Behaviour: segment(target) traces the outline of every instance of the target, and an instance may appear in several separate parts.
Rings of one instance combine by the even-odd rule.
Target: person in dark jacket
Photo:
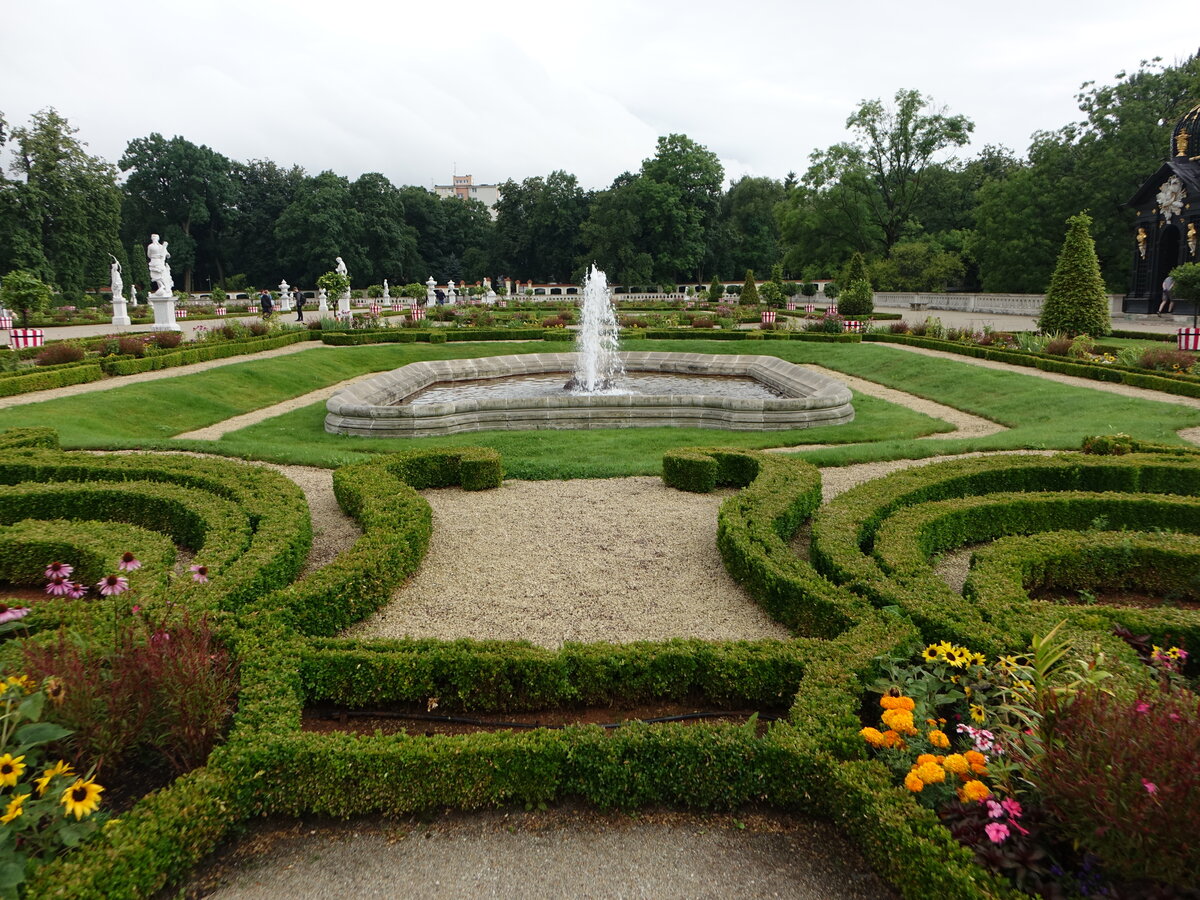
[[[305,302],[305,297],[302,291],[297,287],[292,290],[292,296],[297,316],[297,322],[304,322],[303,309]]]
[[[259,300],[262,316],[264,320],[269,319],[273,312],[273,301],[269,290],[263,289],[260,294]]]

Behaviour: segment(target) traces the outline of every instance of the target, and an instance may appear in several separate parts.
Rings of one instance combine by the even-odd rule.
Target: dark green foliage
[[[22,326],[29,327],[30,316],[43,313],[50,307],[51,297],[50,287],[44,283],[32,272],[17,269],[6,274],[0,282],[0,306],[20,313]]]
[[[748,270],[745,275],[744,282],[740,294],[740,298],[739,302],[744,305],[757,305],[759,301],[758,291],[753,270]]]
[[[1176,280],[1171,294],[1178,299],[1200,301],[1200,263],[1187,263],[1172,270],[1170,275]]]
[[[706,299],[710,302],[718,302],[722,300],[725,294],[725,286],[714,276],[708,290]]]
[[[53,429],[45,427],[28,427],[26,428],[16,428],[0,431],[0,451],[20,449],[59,449],[58,433]]]
[[[859,279],[848,282],[848,286],[838,299],[838,314],[846,318],[862,319],[869,316],[874,312],[873,295],[869,281],[865,279]]]
[[[1046,295],[1038,325],[1043,332],[1062,332],[1069,335],[1085,334],[1099,336],[1108,334],[1111,330],[1107,293],[1101,276],[1094,242],[1090,234],[1091,218],[1084,212],[1068,218],[1068,229]]]
[[[0,377],[0,396],[8,396],[101,380],[105,375],[99,364],[85,364],[48,371],[33,369],[5,377]]]

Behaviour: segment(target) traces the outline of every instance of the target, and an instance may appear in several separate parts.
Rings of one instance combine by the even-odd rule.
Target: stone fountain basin
[[[415,405],[397,405],[405,398],[435,383],[561,372],[565,383],[573,374],[577,353],[528,354],[412,363],[349,386],[335,393],[327,402],[325,432],[374,437],[424,437],[485,430],[588,429],[642,427],[678,427],[760,431],[785,430],[846,423],[854,418],[850,389],[838,381],[775,357],[747,355],[710,355],[691,353],[636,352],[620,354],[626,371],[750,377],[786,395],[779,399],[737,399],[698,395],[574,395],[565,393],[560,397],[477,399]]]

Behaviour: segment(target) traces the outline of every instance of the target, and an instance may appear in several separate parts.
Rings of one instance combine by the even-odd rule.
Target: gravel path
[[[378,898],[513,898],[517,900],[554,900],[565,897],[612,898],[794,898],[798,900],[890,900],[897,895],[866,867],[858,851],[829,825],[784,815],[709,816],[645,813],[636,817],[556,810],[534,814],[496,812],[445,816],[433,823],[362,821],[347,824],[303,823],[247,837],[249,848],[202,879],[214,900],[316,900],[347,897]]]
[[[417,574],[398,590],[391,604],[347,632],[353,637],[420,637],[525,640],[552,648],[565,642],[660,640],[677,637],[723,640],[788,638],[788,631],[768,617],[727,574],[716,549],[716,510],[729,492],[697,494],[670,489],[657,477],[535,482],[507,481],[499,489],[479,492],[446,489],[423,492],[433,508],[434,526],[430,551]]]

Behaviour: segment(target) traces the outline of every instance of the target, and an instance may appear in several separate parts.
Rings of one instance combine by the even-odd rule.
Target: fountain
[[[541,353],[413,363],[342,388],[327,401],[326,432],[383,437],[420,437],[486,430],[581,429],[641,427],[688,427],[745,430],[784,430],[850,422],[854,416],[850,390],[841,382],[771,356],[619,351],[619,327],[604,273],[593,265],[586,279],[575,353]]]

